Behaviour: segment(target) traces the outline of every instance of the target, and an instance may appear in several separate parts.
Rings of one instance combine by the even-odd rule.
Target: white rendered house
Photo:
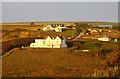
[[[54,28],[50,25],[45,26],[47,27],[43,27],[43,31],[47,31],[54,30]]]
[[[68,28],[63,25],[58,25],[60,24],[54,25],[55,24],[52,25],[48,25],[45,27],[43,27],[43,31],[49,31],[54,30],[56,32],[62,32],[62,30]]]
[[[55,32],[62,32],[62,31],[64,28],[60,26],[56,26],[58,27],[55,27]]]
[[[62,48],[67,47],[66,40],[65,38],[62,38],[58,36],[54,37],[56,38],[52,38],[49,36],[45,39],[35,39],[35,43],[31,43],[30,46],[30,47],[35,48]]]
[[[111,41],[111,38],[109,37],[105,37],[107,36],[98,38],[99,41]]]

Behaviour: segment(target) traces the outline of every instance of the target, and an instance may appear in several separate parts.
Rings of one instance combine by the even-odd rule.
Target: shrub
[[[103,44],[97,43],[95,43],[96,46],[100,48],[102,45]]]
[[[37,29],[39,32],[40,29],[41,28]]]
[[[108,49],[110,50],[105,49],[102,49],[98,51],[100,52],[98,53],[105,54],[112,52],[114,50]]]
[[[86,42],[82,41],[79,43],[83,45],[83,44]]]
[[[80,42],[73,42],[73,47],[77,49],[81,48],[80,47]]]
[[[15,44],[11,47],[14,48],[18,48],[24,46],[20,43],[16,44]]]
[[[102,49],[97,52],[102,55],[102,59],[105,60],[106,58],[106,54],[107,54],[113,51],[114,50],[109,49],[109,50],[106,49]]]
[[[73,47],[73,43],[71,42],[67,42],[67,44],[69,48],[72,47]]]
[[[87,42],[84,44],[84,48],[87,49],[94,50],[98,49],[94,43],[90,42]]]

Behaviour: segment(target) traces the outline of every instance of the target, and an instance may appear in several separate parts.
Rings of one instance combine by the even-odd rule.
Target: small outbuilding
[[[98,40],[101,41],[111,41],[111,38],[109,37],[105,36],[103,37],[99,37]]]

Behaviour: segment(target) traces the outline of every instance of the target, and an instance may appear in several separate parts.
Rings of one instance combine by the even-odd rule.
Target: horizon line
[[[84,21],[22,21],[10,22],[0,22],[1,23],[21,23],[34,22],[119,22],[117,21],[86,21],[82,20]]]

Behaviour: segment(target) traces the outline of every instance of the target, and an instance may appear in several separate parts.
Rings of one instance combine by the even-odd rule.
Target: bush
[[[113,51],[114,50],[109,49],[109,50],[106,49],[102,49],[97,52],[102,55],[102,59],[105,60],[106,58],[106,54],[107,54]]]
[[[67,42],[67,44],[69,48],[72,47],[73,47],[73,43],[71,42]]]
[[[90,42],[86,42],[84,45],[84,47],[85,49],[96,50],[98,49],[98,46],[97,48],[95,44]]]
[[[37,29],[39,32],[40,29],[41,28]]]
[[[14,48],[18,48],[24,46],[20,43],[16,44],[15,44],[11,47]]]
[[[79,43],[83,45],[83,44],[86,42],[82,41]]]
[[[114,50],[108,49],[110,50],[104,49],[99,50],[99,53],[102,54],[106,54],[112,52]]]
[[[88,23],[86,22],[77,22],[75,23],[76,27],[80,28],[83,27],[84,27],[84,28],[88,26]]]
[[[97,43],[95,43],[96,46],[100,48],[102,45],[103,44]]]
[[[77,49],[81,48],[80,47],[80,42],[73,42],[73,47]]]

